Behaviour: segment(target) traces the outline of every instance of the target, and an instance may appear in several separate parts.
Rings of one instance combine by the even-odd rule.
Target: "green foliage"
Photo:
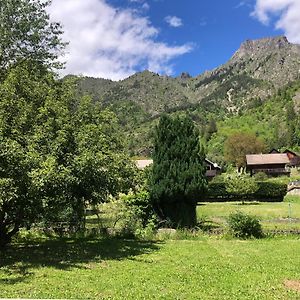
[[[194,226],[196,223],[196,216],[195,211],[197,198],[203,194],[206,188],[206,183],[204,161],[205,158],[203,148],[200,144],[198,131],[189,117],[177,117],[173,118],[165,115],[161,117],[159,124],[156,128],[154,145],[153,168],[150,189],[151,198],[158,214],[164,220],[169,220],[173,226]]]
[[[256,179],[252,177],[251,178],[249,174],[243,174],[237,173],[235,174],[230,174],[225,177],[225,181],[226,191],[230,194],[236,195],[242,198],[245,196],[248,196],[253,194],[258,190],[258,186],[255,180]]]
[[[254,195],[257,198],[265,201],[269,201],[269,199],[273,199],[273,201],[283,201],[283,199],[287,192],[287,184],[284,182],[279,182],[273,181],[275,182],[269,181],[265,181],[263,182],[258,182],[258,189]]]
[[[285,94],[290,95],[286,98],[282,93],[279,95],[275,95],[263,101],[260,106],[243,110],[241,114],[224,118],[219,114],[221,113],[216,114],[218,131],[214,134],[212,136],[207,146],[207,150],[212,160],[223,161],[223,157],[225,141],[231,136],[239,132],[243,132],[250,133],[258,137],[264,141],[269,151],[272,148],[285,150],[288,147],[297,151],[299,142],[297,140],[299,136],[299,118],[298,114],[294,115],[297,104],[296,100],[289,100],[294,98],[295,94],[299,94],[299,82],[295,82],[293,85],[284,88]]]
[[[18,230],[20,226],[29,226],[37,216],[43,204],[40,197],[36,197],[32,183],[31,172],[39,163],[39,158],[33,146],[33,141],[38,125],[43,121],[38,118],[41,109],[51,96],[51,93],[59,91],[61,87],[60,83],[54,84],[53,74],[48,74],[44,68],[27,63],[23,63],[11,70],[7,75],[4,81],[0,83],[0,161],[0,177],[7,185],[9,182],[10,190],[15,190],[15,196],[6,198],[5,194],[2,194],[0,213],[0,228],[1,244],[6,244]]]
[[[246,239],[244,238],[249,238],[253,237],[256,238],[260,238],[264,235],[263,234],[261,225],[259,221],[255,216],[251,216],[243,213],[241,212],[237,212],[229,215],[228,222],[229,228],[232,234],[236,237]]]
[[[298,195],[286,195],[284,199],[284,202],[293,203],[297,203],[297,204],[299,203],[300,205],[300,196]]]
[[[252,181],[249,185],[251,187],[248,191],[250,192],[245,194],[246,189],[242,186],[238,186],[235,191],[233,186],[231,191],[231,186],[228,190],[228,184],[225,182],[209,182],[208,186],[208,190],[206,196],[206,201],[236,201],[244,199],[245,200],[253,201],[276,202],[281,202],[286,194],[287,190],[287,184],[284,182],[280,182],[269,180],[267,181],[257,182],[256,181],[254,185]],[[239,191],[241,193],[234,193]],[[240,180],[238,179],[237,182]]]
[[[102,226],[114,232],[114,234],[125,236],[135,236],[141,238],[151,237],[157,224],[157,221],[150,200],[149,193],[145,191],[138,191],[138,192],[120,195],[119,199],[112,199],[107,203],[101,204],[99,207],[99,211],[101,215],[100,222],[102,217]]]
[[[50,21],[46,9],[51,1],[11,0],[1,0],[0,19],[0,76],[6,70],[17,63],[26,60],[30,60],[49,67],[58,67],[59,65],[56,60],[61,51],[65,46],[60,37],[62,32],[60,24],[56,23]]]
[[[260,172],[256,173],[253,175],[256,181],[266,181],[268,179],[268,175],[264,172]]]
[[[121,198],[127,206],[131,208],[131,210],[134,210],[134,215],[142,221],[143,226],[146,226],[149,220],[153,218],[154,213],[149,193],[146,191],[142,190],[134,193],[130,193],[127,195],[125,195]]]
[[[266,150],[266,146],[263,141],[259,139],[253,134],[242,132],[238,132],[228,137],[224,145],[224,152],[225,158],[228,163],[233,163],[236,167],[241,168],[246,166],[246,155],[249,154],[262,153]]]
[[[71,230],[78,230],[84,227],[84,213],[86,205],[96,205],[121,192],[126,192],[136,184],[134,179],[136,168],[124,151],[124,146],[120,135],[117,121],[114,114],[108,111],[102,111],[99,106],[95,106],[87,96],[75,101],[72,82],[56,80],[54,75],[48,72],[42,67],[26,62],[11,69],[0,86],[0,177],[2,184],[2,197],[0,203],[0,235],[2,244],[6,244],[22,225],[28,227],[34,222],[43,221],[46,226],[54,226],[58,223],[63,223]]]

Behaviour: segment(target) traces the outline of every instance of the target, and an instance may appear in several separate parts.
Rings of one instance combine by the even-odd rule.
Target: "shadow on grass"
[[[41,241],[37,241],[29,243],[16,243],[10,246],[0,253],[0,276],[3,271],[6,276],[0,280],[0,284],[13,284],[27,280],[34,274],[34,270],[43,267],[49,267],[61,270],[68,270],[73,268],[88,269],[88,263],[100,263],[106,260],[120,260],[128,258],[130,259],[137,255],[149,253],[159,250],[159,243],[148,241],[140,241],[132,239],[102,238],[103,239],[82,238],[80,239],[52,239]]]

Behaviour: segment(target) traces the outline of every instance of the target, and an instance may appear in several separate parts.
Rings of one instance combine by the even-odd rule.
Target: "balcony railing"
[[[290,170],[286,168],[281,168],[267,169],[263,168],[261,169],[253,169],[252,172],[254,173],[263,172],[269,174],[290,174]]]

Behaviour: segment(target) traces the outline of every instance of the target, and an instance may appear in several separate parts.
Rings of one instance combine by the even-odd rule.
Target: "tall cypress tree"
[[[203,148],[200,143],[199,132],[192,120],[188,117],[171,117],[167,115],[163,115],[155,131],[154,140],[153,170],[150,188],[151,197],[155,208],[161,219],[169,221],[173,227],[193,227],[196,223],[196,209],[197,201],[205,191],[207,184],[205,176],[205,166],[204,164],[205,156]]]

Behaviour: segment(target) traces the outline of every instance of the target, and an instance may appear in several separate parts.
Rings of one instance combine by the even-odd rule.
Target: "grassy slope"
[[[220,239],[203,237],[197,240],[171,240],[164,242],[142,242],[126,240],[59,240],[45,241],[24,247],[20,244],[13,245],[6,254],[1,253],[0,268],[0,297],[53,298],[104,299],[223,299],[299,299],[300,294],[286,289],[283,284],[284,280],[289,279],[300,280],[300,246],[299,239],[293,238],[283,238],[245,241]]]

